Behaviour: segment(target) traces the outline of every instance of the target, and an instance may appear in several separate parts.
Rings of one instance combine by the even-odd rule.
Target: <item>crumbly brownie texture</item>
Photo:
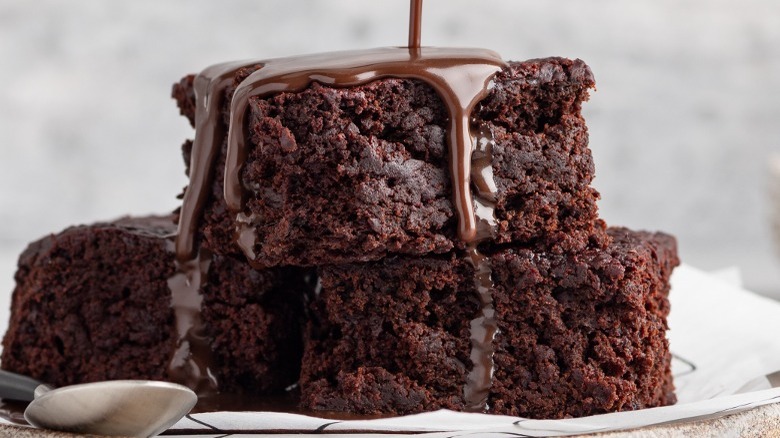
[[[2,368],[24,374],[57,386],[110,379],[143,379],[166,380],[168,364],[175,347],[171,293],[167,282],[175,273],[170,237],[174,230],[172,216],[125,219],[111,223],[74,227],[32,243],[20,258],[8,332],[3,341]],[[214,368],[222,389],[232,392],[268,393],[282,390],[297,380],[301,352],[302,276],[290,270],[256,271],[229,257],[215,255],[202,292],[205,296],[203,317],[213,338]]]
[[[299,93],[282,93],[266,99],[254,98],[250,103],[248,129],[251,150],[241,176],[248,193],[247,205],[256,231],[255,262],[269,266],[334,264],[376,260],[388,255],[446,253],[463,244],[456,239],[456,220],[452,203],[445,135],[447,116],[440,98],[426,83],[388,78],[353,88],[334,89],[316,84]],[[597,193],[590,185],[594,172],[585,123],[579,110],[595,80],[584,62],[551,58],[512,63],[497,75],[491,93],[474,112],[475,123],[488,125],[494,134],[493,169],[497,190],[498,243],[515,242],[547,248],[556,252],[580,250],[603,231],[597,221]],[[235,217],[227,213],[222,195],[225,143],[216,167],[210,199],[201,220],[203,246],[220,254],[240,251],[233,242]],[[173,93],[183,114],[194,121],[192,76],[175,85]],[[223,124],[229,120],[227,107],[233,88],[226,90]],[[236,74],[235,85],[254,71],[246,68]],[[189,156],[190,143],[186,143],[185,158]]]
[[[614,228],[608,231],[613,241],[607,249],[591,248],[577,254],[560,255],[504,246],[490,255],[495,286],[493,294],[499,327],[495,341],[495,374],[488,404],[492,413],[537,418],[559,418],[666,405],[675,402],[670,371],[670,355],[665,335],[670,273],[678,261],[673,237]],[[302,404],[306,409],[405,414],[442,408],[463,409],[463,385],[470,367],[469,321],[477,315],[472,267],[461,258],[431,256],[422,258],[389,258],[375,263],[320,267],[322,291],[312,304],[301,378]]]

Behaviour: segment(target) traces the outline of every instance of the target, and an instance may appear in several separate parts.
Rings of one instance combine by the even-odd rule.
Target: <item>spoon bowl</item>
[[[26,409],[24,415],[26,420],[35,427],[71,432],[140,437],[154,436],[169,428],[190,411],[197,401],[197,397],[190,389],[178,384],[154,381],[134,380],[118,380],[74,385],[52,390],[44,385],[37,388],[35,398]]]
[[[156,435],[169,428],[190,411],[197,401],[197,395],[187,387],[172,383],[142,380],[117,380],[73,385],[55,389],[32,378],[0,369],[0,397],[4,400],[15,400],[29,403],[24,415],[27,422],[36,427],[69,432],[144,437]]]

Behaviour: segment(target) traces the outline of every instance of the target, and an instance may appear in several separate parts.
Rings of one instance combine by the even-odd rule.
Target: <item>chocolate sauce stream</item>
[[[194,79],[194,87],[196,103],[195,122],[195,133],[190,162],[190,180],[183,199],[175,245],[177,260],[184,263],[197,257],[194,242],[200,217],[211,189],[211,184],[213,180],[214,166],[225,132],[224,126],[220,121],[220,110],[225,89],[233,83],[236,72],[242,68],[258,64],[255,60],[218,64],[207,68]]]
[[[419,49],[421,46],[421,32],[422,10],[423,0],[410,0],[410,13],[409,30],[408,49]]]
[[[470,357],[473,367],[467,376],[464,388],[464,401],[468,410],[477,411],[489,411],[488,398],[492,383],[494,364],[493,358],[494,350],[493,342],[498,330],[492,293],[494,285],[490,260],[476,249],[478,243],[495,237],[497,227],[494,212],[497,189],[493,178],[492,165],[492,152],[494,144],[493,133],[487,125],[481,125],[474,143],[475,147],[471,160],[471,172],[472,184],[475,189],[474,199],[476,207],[475,213],[478,226],[476,239],[467,246],[467,260],[473,266],[475,275],[475,287],[480,306],[477,317],[470,322],[470,338],[472,346]]]
[[[201,396],[216,393],[218,388],[218,383],[211,371],[212,355],[209,336],[201,316],[203,297],[200,291],[205,280],[211,263],[211,255],[205,250],[201,250],[199,256],[194,259],[184,262],[176,261],[177,273],[168,279],[168,286],[171,293],[171,306],[174,310],[175,324],[175,331],[177,346],[168,366],[168,374],[171,379],[189,387]]]
[[[292,389],[280,394],[259,396],[247,394],[223,393],[204,396],[199,397],[197,404],[190,413],[202,413],[226,411],[247,412],[273,412],[304,415],[314,417],[339,421],[352,420],[366,420],[386,418],[394,418],[395,414],[384,414],[364,415],[340,411],[307,410],[300,407],[300,395],[298,389]],[[23,415],[28,403],[6,400],[0,400],[0,418],[17,425],[30,427]]]

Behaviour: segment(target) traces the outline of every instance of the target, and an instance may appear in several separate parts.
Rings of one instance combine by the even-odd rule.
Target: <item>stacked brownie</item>
[[[448,169],[447,112],[439,94],[421,80],[386,78],[351,87],[331,87],[314,83],[304,90],[250,98],[245,129],[248,150],[239,177],[245,193],[245,210],[238,218],[223,197],[231,97],[240,83],[258,69],[260,64],[236,70],[231,84],[219,92],[221,130],[202,209],[196,219],[195,250],[209,265],[199,291],[203,298],[201,315],[220,392],[277,393],[297,381],[303,409],[363,414],[404,414],[444,408],[553,419],[664,405],[675,402],[665,335],[670,273],[678,261],[673,237],[607,227],[597,216],[598,194],[590,185],[595,173],[581,108],[595,82],[589,68],[581,61],[552,58],[509,63],[494,77],[489,93],[472,112],[472,123],[491,132],[491,179],[495,183],[494,236],[472,247],[458,238],[452,183]],[[3,368],[27,374],[57,385],[115,378],[175,379],[168,366],[177,346],[170,280],[177,274],[172,238],[176,217],[130,219],[70,229],[32,244],[20,261],[10,329],[4,340]],[[475,406],[465,393],[475,365],[475,321],[487,310],[479,289],[489,289],[489,309],[498,329],[483,360],[489,376],[484,403]],[[196,78],[190,75],[174,86],[173,94],[183,114],[196,126]],[[191,167],[192,141],[184,144],[185,163]],[[476,265],[467,253],[480,255],[485,261]]]
[[[434,90],[418,80],[386,79],[351,88],[333,88],[314,84],[303,91],[250,99],[247,127],[251,143],[241,175],[248,219],[237,226],[222,197],[225,145],[217,162],[215,183],[200,226],[202,245],[215,253],[244,254],[257,269],[279,266],[317,266],[320,287],[310,306],[300,384],[303,408],[371,414],[405,414],[441,408],[475,410],[464,399],[464,389],[472,363],[471,324],[480,312],[474,265],[466,259],[465,244],[456,237],[456,221],[447,166],[446,110]],[[496,188],[496,236],[478,247],[489,258],[498,331],[494,340],[493,379],[486,405],[477,410],[539,418],[557,418],[663,405],[675,402],[665,335],[670,271],[678,262],[673,237],[605,228],[597,213],[598,194],[590,185],[594,172],[585,123],[579,111],[595,81],[588,67],[580,61],[552,58],[508,64],[494,79],[494,87],[473,113],[473,124],[487,127],[493,135],[492,168]],[[183,115],[194,121],[193,78],[188,76],[173,88]],[[254,233],[251,247],[235,245],[235,230]],[[257,68],[239,70],[226,96]],[[223,120],[229,120],[229,97],[223,108]]]

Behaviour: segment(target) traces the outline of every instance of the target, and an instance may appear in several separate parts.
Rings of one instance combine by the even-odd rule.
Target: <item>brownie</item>
[[[564,418],[674,404],[666,321],[669,310],[669,275],[678,262],[674,237],[659,233],[636,232],[612,227],[608,232],[613,241],[607,248],[593,247],[575,253],[559,254],[509,245],[494,247],[487,256],[492,268],[493,299],[499,329],[494,341],[494,375],[487,402],[487,412],[533,418]],[[312,303],[301,376],[302,406],[307,409],[375,414],[407,414],[444,408],[464,411],[464,383],[471,367],[470,322],[479,312],[472,265],[459,254],[419,257],[394,257],[375,262],[319,267],[321,290]]]
[[[464,246],[456,237],[456,221],[447,166],[446,124],[448,116],[439,95],[425,83],[413,80],[385,79],[350,88],[332,88],[315,83],[303,91],[250,99],[248,122],[248,157],[240,175],[248,195],[245,206],[255,235],[252,262],[255,267],[286,265],[302,266],[370,261],[393,255],[444,254]],[[594,83],[591,71],[582,61],[552,58],[510,63],[495,76],[493,88],[473,113],[474,123],[489,128],[495,139],[492,164],[497,191],[497,243],[522,243],[557,252],[581,250],[604,233],[597,220],[597,193],[590,185],[594,172],[586,128],[580,109]],[[223,195],[225,140],[215,164],[210,196],[200,221],[200,238],[205,248],[223,255],[242,251],[234,242],[235,216],[227,211]],[[194,122],[193,77],[186,77],[172,89],[182,113]],[[233,85],[225,90],[222,120],[226,127],[230,119],[229,102],[236,85],[253,72],[253,68],[238,70]],[[189,159],[191,142],[185,144],[185,161]]]
[[[171,245],[175,229],[171,216],[122,219],[114,222],[74,227],[32,243],[20,257],[12,301],[11,321],[3,342],[2,368],[26,375],[56,386],[113,379],[140,379],[169,380],[168,367],[177,342],[168,281],[176,272]],[[213,368],[221,391],[263,394],[281,391],[297,380],[301,353],[302,299],[306,283],[302,272],[289,269],[253,270],[245,263],[226,256],[214,255],[200,293],[204,295],[203,316],[214,353]]]

